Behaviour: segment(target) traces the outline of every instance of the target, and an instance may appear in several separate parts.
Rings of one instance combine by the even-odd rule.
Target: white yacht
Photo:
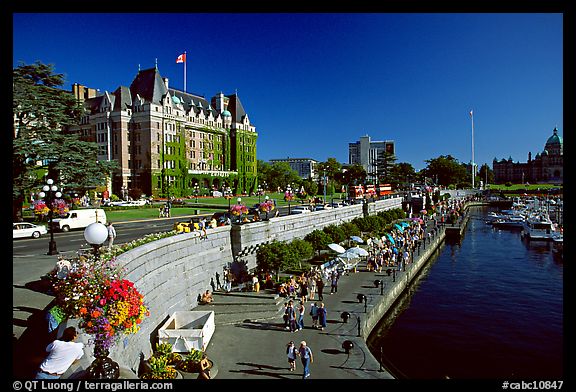
[[[543,214],[534,215],[529,217],[525,219],[523,226],[522,232],[522,236],[531,240],[552,240],[558,236],[555,226],[547,214]]]

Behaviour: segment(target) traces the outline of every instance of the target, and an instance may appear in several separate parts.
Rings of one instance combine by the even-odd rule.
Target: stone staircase
[[[259,292],[232,292],[228,293],[217,291],[213,293],[214,302],[208,305],[203,305],[196,310],[209,310],[214,311],[216,325],[227,325],[240,323],[250,321],[252,322],[257,321],[269,320],[277,318],[281,319],[284,312],[284,304],[287,300],[270,290],[262,290]]]

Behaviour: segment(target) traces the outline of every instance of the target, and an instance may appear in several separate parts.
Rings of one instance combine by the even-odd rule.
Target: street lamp
[[[53,184],[53,179],[46,179],[46,185],[43,186],[42,190],[39,194],[40,198],[45,198],[47,205],[49,209],[49,221],[50,235],[49,248],[48,255],[54,255],[59,253],[57,250],[56,243],[54,239],[53,212],[53,204],[56,199],[61,197],[62,193],[58,191],[58,187]]]
[[[237,203],[240,207],[241,205],[241,199],[242,201],[241,197],[238,197],[237,199]],[[241,220],[242,214],[241,212],[238,216],[238,223],[241,223]]]
[[[291,213],[291,206],[290,202],[292,197],[292,189],[289,183],[286,190],[287,194],[288,208],[288,215],[292,214]]]
[[[87,226],[84,232],[84,238],[93,248],[94,255],[98,260],[99,256],[99,249],[108,237],[108,229],[103,223],[96,222]]]
[[[225,193],[225,197],[228,201],[228,210],[230,210],[231,205],[232,192],[230,187],[227,187],[224,193]]]
[[[259,183],[257,190],[259,199],[259,204],[261,201],[262,188],[260,184]]]
[[[198,183],[195,183],[194,188],[195,198],[195,202],[198,203],[198,198],[199,188]]]

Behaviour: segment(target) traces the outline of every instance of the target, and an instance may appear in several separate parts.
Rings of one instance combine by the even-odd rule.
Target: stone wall
[[[284,241],[288,242],[296,238],[302,239],[311,232],[332,225],[339,225],[365,215],[366,210],[369,215],[374,215],[381,211],[402,207],[402,198],[396,197],[364,205],[360,204],[318,211],[307,214],[302,214],[273,218],[267,221],[252,223],[245,225],[236,225],[232,227],[232,252],[234,257],[245,262],[249,270],[256,267],[256,254],[258,247],[262,244],[274,241]]]

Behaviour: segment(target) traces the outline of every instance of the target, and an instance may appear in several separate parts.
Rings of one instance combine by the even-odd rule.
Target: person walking
[[[304,302],[302,301],[300,301],[297,309],[298,313],[297,326],[297,330],[299,331],[303,329],[304,329],[304,321],[305,309]]]
[[[217,271],[215,274],[216,278],[216,286],[218,290],[222,289],[222,286],[220,280],[220,275]]]
[[[318,326],[318,306],[316,302],[315,302],[311,304],[310,311],[310,315],[312,318],[312,326],[313,328],[317,328]]]
[[[296,312],[293,305],[293,301],[291,300],[290,300],[287,307],[286,311],[288,316],[288,328],[291,332],[295,332],[297,327],[296,326]]]
[[[319,276],[316,282],[316,284],[318,292],[318,298],[321,302],[323,299],[323,289],[325,285],[323,280],[322,276]]]
[[[112,222],[109,222],[107,230],[108,230],[108,247],[110,250],[113,246],[113,243],[117,235],[117,234]]]
[[[298,350],[295,346],[295,343],[292,341],[290,341],[287,346],[286,352],[288,360],[289,366],[290,366],[289,370],[292,372],[296,370],[296,358],[298,354]]]
[[[311,349],[307,345],[306,341],[301,341],[300,346],[298,351],[303,367],[303,375],[302,379],[310,377],[310,364],[313,363],[313,354]]]
[[[332,293],[337,293],[337,290],[339,275],[337,271],[333,271],[331,275],[331,288],[330,295],[334,294]]]
[[[326,327],[327,310],[326,309],[324,303],[320,303],[317,310],[319,326],[320,330],[324,330]]]
[[[53,341],[46,348],[48,355],[41,364],[35,378],[38,379],[59,379],[68,370],[70,366],[84,355],[84,344],[75,342],[78,333],[74,327],[69,327],[64,330],[61,338]]]
[[[315,298],[316,289],[317,281],[315,277],[316,276],[311,276],[308,281],[309,281],[309,300],[314,302]]]

